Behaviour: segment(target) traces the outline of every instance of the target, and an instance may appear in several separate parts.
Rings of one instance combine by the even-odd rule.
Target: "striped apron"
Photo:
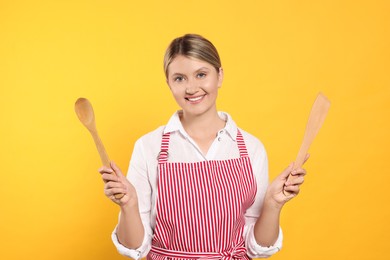
[[[253,204],[256,192],[256,183],[251,164],[241,132],[238,131],[236,139],[240,154],[240,158],[225,160],[215,160],[190,163],[168,162],[168,154],[170,133],[163,134],[158,164],[159,177],[158,182],[158,189],[156,201],[156,224],[151,249],[147,257],[148,260],[177,259],[250,259],[247,255],[243,235],[245,220],[244,215],[247,209]]]

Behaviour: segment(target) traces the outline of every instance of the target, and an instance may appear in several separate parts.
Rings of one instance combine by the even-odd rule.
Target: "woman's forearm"
[[[126,205],[121,207],[121,212],[117,229],[117,236],[120,243],[126,247],[130,249],[135,249],[139,248],[142,244],[144,236],[144,228],[141,219],[139,211],[137,202],[133,203],[129,203]]]
[[[279,235],[279,231],[281,207],[275,206],[265,202],[263,207],[262,212],[254,226],[254,235],[257,243],[262,246],[266,247],[273,246],[277,239]]]

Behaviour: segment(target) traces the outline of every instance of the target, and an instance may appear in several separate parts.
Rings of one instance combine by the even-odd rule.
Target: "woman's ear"
[[[218,87],[219,89],[222,85],[223,80],[224,76],[223,68],[221,67],[220,66],[218,73]]]

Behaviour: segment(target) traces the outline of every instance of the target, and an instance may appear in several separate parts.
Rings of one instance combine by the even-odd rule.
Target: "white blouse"
[[[155,226],[156,212],[156,203],[157,181],[158,174],[157,167],[158,163],[157,158],[161,148],[161,141],[163,133],[171,132],[168,162],[191,162],[211,160],[226,160],[240,157],[236,141],[237,131],[237,126],[230,116],[230,115],[224,112],[219,112],[220,118],[227,122],[225,127],[218,132],[213,142],[206,155],[203,154],[197,145],[185,131],[178,116],[181,111],[177,111],[170,119],[166,126],[162,126],[151,132],[145,135],[136,141],[130,162],[127,177],[134,186],[137,192],[140,213],[145,232],[143,243],[138,249],[129,249],[120,244],[117,238],[115,229],[112,234],[112,238],[113,242],[120,254],[130,257],[134,259],[139,259],[146,256],[150,249]],[[244,139],[251,162],[257,185],[257,192],[254,204],[245,212],[245,218],[244,237],[248,256],[252,258],[257,258],[268,257],[281,249],[283,237],[281,229],[279,229],[279,236],[274,246],[268,247],[263,247],[257,244],[253,232],[254,225],[261,212],[262,206],[268,183],[268,162],[266,152],[263,145],[257,138],[246,132],[240,129]]]

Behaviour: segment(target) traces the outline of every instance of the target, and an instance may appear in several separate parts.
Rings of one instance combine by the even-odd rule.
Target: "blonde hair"
[[[168,68],[171,63],[176,56],[181,55],[186,57],[193,58],[206,62],[212,65],[218,72],[221,67],[221,63],[219,55],[214,45],[208,40],[200,35],[194,34],[187,34],[183,36],[176,38],[171,42],[166,51],[164,57],[164,70],[166,78],[168,78]]]

